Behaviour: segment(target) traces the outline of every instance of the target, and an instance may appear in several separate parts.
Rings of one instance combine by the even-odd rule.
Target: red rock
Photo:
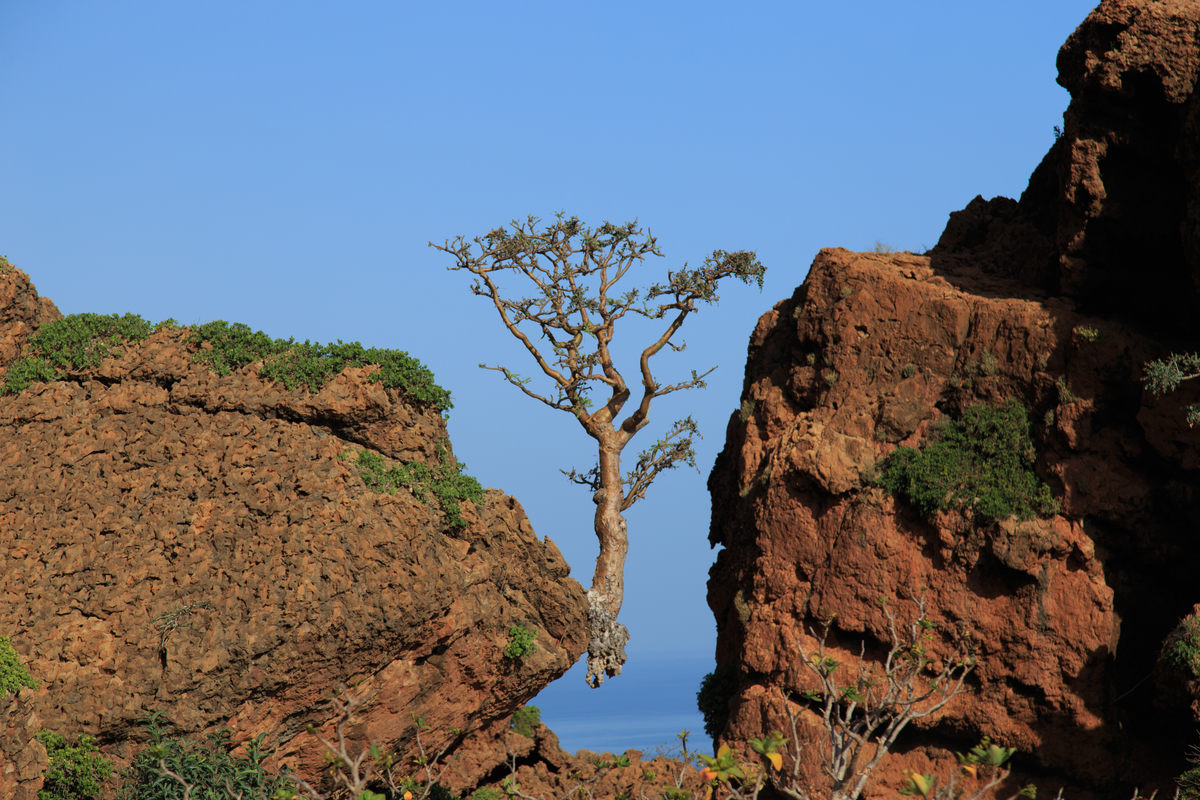
[[[334,714],[326,698],[342,682],[367,699],[353,732],[355,748],[372,740],[407,760],[415,755],[414,718],[426,719],[425,746],[439,749],[460,739],[451,729],[489,738],[519,706],[568,669],[586,647],[586,598],[552,541],[539,541],[517,501],[491,489],[482,505],[464,504],[467,528],[451,528],[438,508],[402,490],[393,495],[370,492],[345,455],[363,446],[396,460],[433,460],[438,443],[448,444],[445,422],[438,411],[367,380],[368,369],[347,369],[317,392],[287,391],[256,376],[253,365],[223,378],[195,361],[182,331],[163,330],[80,374],[0,398],[0,626],[40,685],[0,706],[0,797],[34,798],[46,755],[30,738],[39,728],[96,735],[105,753],[119,763],[132,755],[142,738],[141,719],[150,710],[162,711],[187,736],[229,727],[239,743],[266,731],[267,744],[314,782],[324,766],[323,751],[306,727],[328,735]],[[1,271],[0,351],[10,361],[29,332],[57,314],[18,270]],[[517,663],[503,658],[509,627],[518,622],[538,629],[538,650]],[[472,736],[453,751],[470,752]]]
[[[751,339],[741,411],[730,418],[726,445],[709,480],[714,506],[711,542],[724,546],[711,573],[708,598],[718,621],[717,664],[737,667],[739,679],[723,738],[737,742],[785,726],[784,694],[816,686],[798,653],[820,621],[832,615],[835,657],[853,664],[864,640],[871,660],[888,637],[880,596],[911,614],[913,594],[923,592],[939,631],[971,630],[979,652],[969,690],[933,717],[913,724],[880,768],[867,796],[895,796],[905,770],[943,770],[984,735],[1019,750],[1014,780],[1033,780],[1048,797],[1064,785],[1072,798],[1114,787],[1171,790],[1192,739],[1192,686],[1174,687],[1185,699],[1164,703],[1151,680],[1164,639],[1197,600],[1196,519],[1200,519],[1200,431],[1185,426],[1182,406],[1197,399],[1195,386],[1159,399],[1141,389],[1143,365],[1174,350],[1192,349],[1200,330],[1200,239],[1195,78],[1200,60],[1200,7],[1191,2],[1103,2],[1068,40],[1059,56],[1060,82],[1073,92],[1064,132],[1037,169],[1020,201],[978,199],[952,216],[938,245],[928,256],[821,251],[802,287],[762,317]],[[965,512],[942,512],[929,521],[873,483],[875,467],[897,446],[920,446],[946,415],[1016,397],[1029,409],[1038,456],[1036,470],[1061,502],[1061,513],[1048,519],[990,522]],[[821,781],[814,743],[801,779]],[[820,735],[813,718],[802,718],[801,729]],[[949,647],[943,632],[936,653]]]

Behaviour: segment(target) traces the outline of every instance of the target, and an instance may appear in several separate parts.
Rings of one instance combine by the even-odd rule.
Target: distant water
[[[676,750],[680,744],[676,734],[685,729],[690,730],[689,749],[711,754],[713,742],[704,734],[703,719],[696,707],[696,694],[701,680],[713,667],[712,655],[642,656],[631,654],[621,676],[609,679],[598,689],[591,689],[585,684],[586,656],[565,675],[540,693],[531,703],[540,708],[542,720],[558,735],[562,747],[571,752],[582,749],[620,754],[629,749],[642,750],[648,757],[659,749]]]

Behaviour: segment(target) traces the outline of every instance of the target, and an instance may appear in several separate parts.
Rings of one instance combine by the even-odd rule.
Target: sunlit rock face
[[[799,653],[829,619],[831,652],[847,664],[881,658],[890,636],[881,599],[903,620],[922,594],[936,628],[934,652],[946,652],[952,632],[971,633],[978,661],[961,695],[933,716],[914,722],[876,773],[867,795],[893,797],[906,769],[945,774],[983,734],[1018,750],[1012,787],[1031,781],[1050,796],[1064,785],[1072,797],[1133,785],[1170,792],[1194,738],[1196,680],[1163,666],[1163,645],[1199,599],[1200,432],[1186,427],[1183,408],[1199,396],[1192,386],[1158,399],[1141,388],[1144,363],[1177,350],[1194,350],[1200,331],[1196,79],[1200,63],[1200,7],[1193,2],[1103,2],[1068,40],[1059,55],[1060,82],[1073,93],[1064,126],[1020,200],[978,198],[952,216],[938,245],[928,254],[821,251],[801,287],[762,317],[751,339],[741,407],[730,419],[726,443],[709,481],[713,499],[712,543],[723,546],[711,574],[708,597],[718,624],[717,662],[736,676],[724,738],[740,742],[787,725],[790,706],[807,747],[800,779],[820,783],[820,723],[795,697],[816,684]],[[999,405],[1012,397],[1027,408],[1035,471],[1059,502],[1058,514],[995,521],[966,508],[924,514],[877,484],[882,463],[898,447],[922,447],[975,404]]]
[[[230,728],[237,743],[266,732],[265,745],[315,783],[326,766],[323,749],[308,729],[329,737],[335,715],[328,694],[344,684],[363,702],[349,731],[355,755],[371,741],[409,760],[416,755],[414,719],[425,719],[424,747],[468,753],[476,736],[487,745],[518,707],[567,670],[586,648],[586,597],[552,542],[539,540],[516,500],[489,489],[482,504],[463,503],[464,526],[452,524],[436,503],[403,490],[391,494],[369,491],[354,462],[360,448],[402,463],[452,458],[444,419],[437,409],[369,380],[370,368],[348,368],[315,393],[266,381],[250,366],[223,377],[192,358],[200,347],[170,328],[115,351],[98,366],[0,398],[0,626],[40,685],[0,703],[0,797],[34,798],[45,766],[45,751],[30,739],[40,728],[96,736],[106,755],[121,764],[145,737],[140,722],[148,711],[161,711],[189,736]],[[18,269],[0,270],[0,371],[11,365],[31,332],[59,315]],[[538,649],[518,662],[502,656],[513,624],[536,628]]]

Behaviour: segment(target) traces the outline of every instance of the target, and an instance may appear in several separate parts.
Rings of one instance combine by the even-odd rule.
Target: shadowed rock
[[[1173,350],[1194,349],[1200,316],[1196,158],[1200,9],[1194,2],[1103,2],[1068,40],[1059,56],[1060,82],[1073,93],[1064,128],[1019,201],[978,199],[954,215],[932,253],[882,255],[823,249],[797,292],[762,317],[751,339],[741,413],[735,413],[709,484],[713,499],[712,543],[725,545],[710,576],[709,599],[718,623],[717,661],[738,676],[724,737],[742,741],[786,725],[785,698],[816,684],[801,664],[797,645],[814,646],[812,632],[832,616],[831,644],[836,658],[853,664],[864,641],[868,660],[879,657],[889,636],[879,598],[887,596],[902,619],[917,592],[926,594],[942,651],[951,631],[972,631],[979,658],[968,693],[908,731],[879,771],[867,796],[893,796],[905,769],[946,773],[955,763],[950,751],[967,751],[983,734],[1021,751],[1010,789],[1032,780],[1047,797],[1065,785],[1071,798],[1114,787],[1171,790],[1193,737],[1193,701],[1163,690],[1162,643],[1198,600],[1196,519],[1200,519],[1200,432],[1185,427],[1183,406],[1197,400],[1195,387],[1158,399],[1141,389],[1142,365]],[[1037,474],[1058,497],[1060,512],[1047,518],[995,520],[954,508],[927,516],[875,483],[880,464],[899,446],[920,447],[975,403],[995,404],[1016,397],[1029,411]],[[815,780],[820,762],[813,741],[803,774]],[[816,718],[801,713],[801,732],[821,736]],[[1195,683],[1176,677],[1176,692],[1194,691]]]

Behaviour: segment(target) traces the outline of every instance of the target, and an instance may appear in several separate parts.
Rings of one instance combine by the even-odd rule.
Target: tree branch
[[[623,479],[627,488],[621,510],[626,510],[638,500],[644,498],[646,490],[661,472],[678,467],[683,463],[695,469],[694,438],[699,436],[698,428],[693,418],[689,416],[674,423],[666,435],[640,454],[635,466]]]

